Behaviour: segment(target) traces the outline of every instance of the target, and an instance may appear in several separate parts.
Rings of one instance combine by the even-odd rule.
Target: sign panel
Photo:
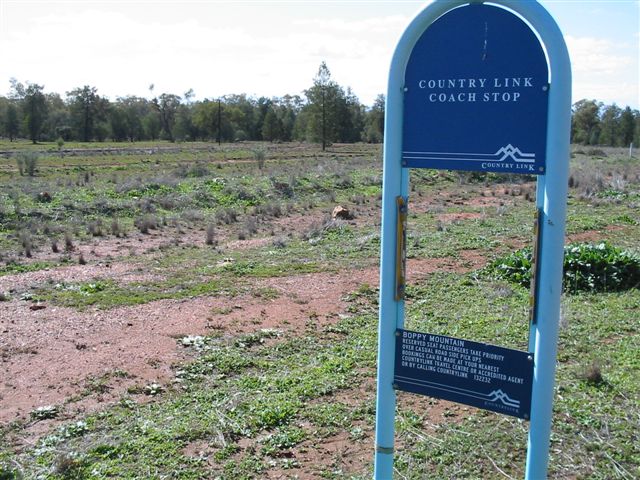
[[[421,394],[474,406],[479,408],[526,419],[530,416],[533,373],[533,355],[529,353],[451,337],[398,329],[396,333],[396,352],[394,378],[395,389]]]
[[[545,163],[548,97],[548,68],[545,53],[536,35],[520,17],[499,7],[482,4],[472,4],[451,10],[439,18],[426,29],[414,46],[405,70],[402,167],[504,172],[528,174],[545,174]]]

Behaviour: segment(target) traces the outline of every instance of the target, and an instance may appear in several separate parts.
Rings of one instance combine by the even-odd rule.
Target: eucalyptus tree
[[[47,106],[47,120],[44,129],[44,136],[50,141],[61,138],[65,141],[71,140],[72,134],[71,122],[69,109],[58,93],[49,93],[45,95]]]
[[[622,111],[614,102],[614,104],[605,106],[602,108],[601,123],[601,128],[599,140],[599,144],[607,145],[612,147],[618,145],[619,135],[620,118]]]
[[[2,134],[8,137],[12,141],[18,136],[20,127],[18,109],[15,101],[0,96],[1,111],[2,115]]]
[[[174,94],[162,93],[159,98],[155,98],[152,100],[152,104],[158,115],[160,121],[161,131],[165,138],[171,142],[175,142],[174,131],[178,109],[180,105],[181,97]]]
[[[28,84],[24,92],[24,97],[22,101],[23,107],[23,117],[25,126],[28,134],[28,138],[35,144],[39,139],[47,118],[47,107],[46,98],[43,92],[44,87],[37,84]]]
[[[619,122],[619,137],[622,146],[628,146],[632,143],[634,143],[634,127],[637,122],[640,127],[640,112],[636,111],[635,114],[628,105],[624,110],[621,111]],[[639,145],[636,140],[636,145]]]
[[[384,133],[385,101],[385,96],[381,94],[376,97],[376,98],[371,108],[366,113],[365,119],[364,140],[370,143],[380,143],[383,141]]]
[[[350,87],[347,87],[343,100],[338,105],[338,123],[339,127],[338,138],[340,142],[352,143],[361,141],[365,122],[365,107],[359,101],[357,97]]]
[[[263,140],[270,141],[282,140],[283,134],[282,122],[278,117],[275,111],[273,106],[270,106],[264,118],[262,125],[261,135]]]
[[[276,113],[281,125],[282,131],[282,140],[287,142],[293,140],[294,136],[294,131],[296,119],[304,104],[303,99],[298,95],[286,95],[274,101]]]
[[[259,119],[258,104],[256,100],[244,94],[232,94],[223,96],[223,103],[225,115],[221,120],[224,123],[226,117],[231,123],[234,133],[234,139],[242,140],[247,139],[255,140],[259,138],[261,134],[260,129],[262,128]]]
[[[84,142],[89,142],[96,136],[104,136],[97,129],[99,122],[105,121],[109,104],[108,100],[101,98],[97,93],[97,88],[86,85],[80,88],[77,88],[67,93],[67,101],[70,111],[72,126],[76,133],[76,138]]]
[[[228,105],[220,99],[216,100],[205,99],[195,105],[193,115],[193,123],[203,138],[207,138],[211,140],[224,141],[234,141],[239,130],[237,126],[245,115],[237,105]],[[242,141],[246,138],[240,138]]]
[[[126,132],[126,139],[131,142],[137,141],[153,137],[150,135],[146,136],[144,125],[145,117],[149,115],[154,118],[157,127],[155,132],[159,132],[159,123],[154,112],[152,110],[148,100],[144,98],[133,96],[127,96],[125,97],[118,97],[111,107],[113,107],[110,113],[110,118],[115,110],[117,118],[109,121],[113,123],[114,121],[119,128],[124,128]],[[123,122],[123,125],[118,125],[119,122]],[[158,133],[154,135],[157,137]]]
[[[598,141],[600,133],[600,111],[602,104],[593,100],[581,99],[573,105],[573,112],[571,138],[572,143],[581,143],[585,145],[596,144]]]

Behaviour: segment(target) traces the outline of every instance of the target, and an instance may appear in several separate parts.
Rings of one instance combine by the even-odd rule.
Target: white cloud
[[[248,10],[217,9],[214,16],[201,18],[185,9],[186,15],[172,18],[151,15],[147,18],[113,6],[91,2],[83,10],[58,12],[52,9],[7,9],[0,37],[0,52],[3,58],[0,68],[0,80],[6,81],[11,77],[44,84],[47,90],[62,94],[76,87],[88,84],[97,87],[99,92],[110,97],[129,94],[148,95],[147,86],[154,82],[156,93],[166,91],[179,93],[193,87],[199,98],[244,92],[262,95],[279,95],[300,93],[309,86],[320,62],[326,60],[339,84],[352,86],[365,102],[371,103],[376,94],[383,93],[387,66],[397,38],[409,19],[400,15],[353,19],[339,18],[293,18],[266,11],[269,16],[247,15]],[[380,62],[385,63],[385,71],[378,75]]]
[[[620,106],[629,105],[636,108],[640,105],[640,86],[638,80],[639,61],[638,54],[638,46],[633,42],[616,42],[603,38],[565,36],[571,58],[573,74],[573,102],[585,98],[598,100],[608,104],[616,102]]]
[[[403,15],[389,15],[391,16],[370,18],[354,20],[348,20],[340,18],[326,19],[301,19],[294,22],[295,24],[324,31],[344,32],[348,34],[359,35],[363,33],[370,34],[384,34],[393,31],[401,31],[408,24],[409,18]]]
[[[337,2],[329,9],[315,1],[266,4],[195,1],[183,3],[134,1],[130,3],[101,1],[73,2],[0,1],[2,12],[0,24],[0,94],[7,91],[9,77],[44,84],[46,90],[62,93],[83,85],[96,86],[101,94],[114,98],[118,95],[148,95],[148,84],[155,83],[155,93],[169,92],[180,94],[193,87],[198,99],[232,93],[267,95],[299,94],[310,85],[321,61],[327,62],[335,80],[345,87],[350,86],[365,104],[371,104],[378,93],[385,93],[391,55],[401,34],[411,19],[406,7],[401,9],[402,1],[378,10],[375,2],[366,8],[356,9],[348,2]],[[635,28],[625,44],[604,37],[605,31],[588,36],[567,36],[574,74],[574,100],[584,97],[638,106],[638,48]]]
[[[299,94],[310,85],[321,60],[327,61],[336,81],[345,86],[351,86],[365,103],[371,103],[378,93],[383,93],[391,54],[398,38],[410,18],[397,14],[367,18],[291,18],[269,10],[260,11],[265,15],[245,15],[248,10],[218,9],[215,16],[187,14],[174,19],[151,15],[147,18],[120,8],[106,8],[105,4],[90,2],[85,9],[53,13],[53,9],[23,11],[8,9],[0,36],[0,81],[13,77],[46,85],[46,90],[61,93],[86,84],[98,87],[99,93],[113,98],[117,95],[148,95],[147,86],[154,82],[157,92],[181,93],[192,87],[200,98],[243,92],[261,95]]]
[[[595,74],[616,74],[622,69],[637,64],[638,60],[632,56],[618,53],[629,49],[629,44],[618,44],[606,39],[590,37],[579,37],[567,36],[565,37],[571,58],[574,72],[587,72]]]

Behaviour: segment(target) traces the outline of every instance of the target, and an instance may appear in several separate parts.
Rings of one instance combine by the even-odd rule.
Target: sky
[[[240,93],[267,97],[300,94],[310,86],[321,62],[326,61],[334,80],[344,87],[350,87],[364,105],[371,105],[378,94],[385,93],[390,61],[398,39],[408,24],[430,2],[422,1],[336,1],[106,0],[0,0],[0,95],[8,95],[11,79],[43,85],[45,92],[57,92],[64,98],[67,92],[85,85],[96,87],[100,95],[113,99],[129,95],[147,97],[167,93],[182,95],[192,88],[196,100]],[[640,109],[640,0],[540,0],[541,4],[552,14],[564,34],[571,57],[573,73],[573,102],[585,98]]]

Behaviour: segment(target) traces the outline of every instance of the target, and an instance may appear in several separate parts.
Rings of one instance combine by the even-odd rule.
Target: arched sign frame
[[[497,0],[489,2],[478,0],[434,0],[412,21],[399,40],[391,62],[386,103],[383,172],[378,363],[374,478],[390,480],[393,476],[394,432],[396,398],[393,386],[396,330],[404,327],[404,300],[397,295],[398,255],[402,254],[399,248],[398,223],[400,219],[398,202],[407,205],[409,189],[409,169],[402,167],[403,117],[406,66],[416,42],[430,25],[452,9],[466,5],[482,3],[503,7],[524,19],[539,37],[546,52],[550,76],[546,146],[546,172],[537,177],[536,204],[539,214],[537,285],[534,315],[530,326],[529,351],[534,353],[532,396],[525,478],[531,480],[543,478],[547,475],[559,323],[569,158],[569,139],[571,119],[571,70],[568,52],[562,33],[551,15],[535,0]]]

